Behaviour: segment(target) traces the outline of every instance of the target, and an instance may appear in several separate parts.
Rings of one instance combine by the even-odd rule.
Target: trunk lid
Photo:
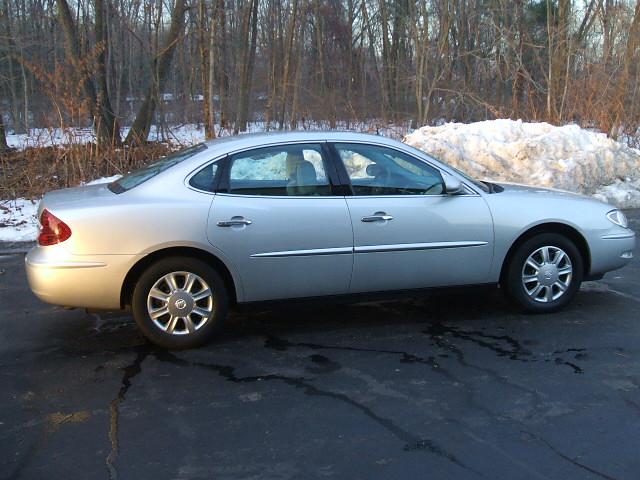
[[[107,184],[91,185],[57,190],[46,193],[40,203],[38,214],[39,217],[44,207],[53,212],[60,209],[69,208],[76,208],[80,206],[94,206],[100,203],[106,199],[115,197],[116,195],[108,189]]]

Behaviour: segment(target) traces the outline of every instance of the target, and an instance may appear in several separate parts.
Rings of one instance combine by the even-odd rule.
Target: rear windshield
[[[166,156],[158,161],[140,169],[129,173],[109,184],[108,187],[111,191],[117,194],[127,191],[137,186],[162,172],[207,148],[205,144],[199,144]]]

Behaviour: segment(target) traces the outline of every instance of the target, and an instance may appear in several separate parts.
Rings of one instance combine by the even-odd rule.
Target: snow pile
[[[593,196],[598,199],[615,205],[620,208],[638,208],[640,205],[640,179],[633,180],[628,177],[624,180],[616,179],[616,181],[612,184],[600,187]]]
[[[37,212],[39,201],[21,198],[13,200],[6,200],[0,201],[0,242],[11,242],[34,241],[38,234],[38,227]]]
[[[39,200],[19,198],[14,200],[0,200],[0,242],[20,242],[33,241],[37,238],[39,225],[37,215]],[[109,183],[121,177],[121,175],[115,175],[110,177],[103,177],[86,183],[85,185],[94,185],[98,184]]]
[[[256,178],[275,181],[280,180],[284,181],[289,179],[292,173],[288,171],[288,155],[285,151],[269,156],[264,156],[240,158],[234,161],[230,174],[231,180],[240,180],[244,179],[255,180]],[[322,158],[319,152],[311,149],[303,149],[303,159],[311,163],[316,171],[316,180],[326,180],[326,175],[323,163]]]
[[[555,126],[545,123],[530,123],[505,119],[468,124],[450,123],[435,127],[425,126],[406,136],[405,142],[478,178],[512,182],[556,188],[595,196],[599,199],[625,208],[640,207],[640,152],[609,138],[604,134],[583,129],[576,125]]]
[[[122,175],[118,174],[115,175],[107,177],[103,177],[85,183],[82,185],[95,185],[99,184],[110,183],[122,177]]]

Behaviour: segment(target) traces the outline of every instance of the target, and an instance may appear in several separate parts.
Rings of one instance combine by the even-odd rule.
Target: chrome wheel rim
[[[149,317],[158,328],[171,335],[186,335],[191,334],[202,328],[213,316],[215,309],[212,289],[201,277],[193,273],[184,271],[177,271],[166,274],[156,281],[149,291],[147,299],[147,309]]]
[[[533,300],[540,303],[550,303],[562,297],[568,289],[572,280],[572,265],[568,254],[560,248],[553,246],[543,246],[534,251],[525,261],[522,271],[522,284],[527,295]]]

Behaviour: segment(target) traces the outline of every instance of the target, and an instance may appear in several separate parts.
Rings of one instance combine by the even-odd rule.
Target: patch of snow
[[[99,184],[110,183],[122,177],[122,175],[118,174],[115,175],[107,177],[103,177],[84,183],[84,185],[95,185]]]
[[[614,183],[607,185],[598,188],[593,196],[602,201],[615,205],[620,208],[638,208],[640,205],[640,179],[633,180],[629,177],[624,180],[616,179]]]
[[[10,133],[6,134],[8,147],[23,150],[30,147],[45,147],[66,144],[82,144],[94,141],[95,136],[91,128],[34,128],[25,133],[18,134],[14,133]]]
[[[156,125],[153,125],[150,130],[148,138],[149,141],[168,141],[186,146],[190,146],[205,141],[205,132],[203,126],[195,124],[185,124],[166,128],[161,128]],[[123,128],[123,138],[128,132],[129,128]]]
[[[39,201],[21,198],[14,200],[4,200],[0,201],[0,241],[5,242],[14,242],[31,241],[35,240],[38,234],[38,226],[37,213]]]
[[[576,125],[555,126],[545,123],[529,123],[504,119],[469,124],[449,123],[434,127],[425,126],[404,137],[405,142],[477,178],[542,186],[591,195],[624,208],[640,207],[640,152],[609,138],[605,134],[583,129]]]
[[[34,128],[23,134],[7,133],[7,142],[9,147],[21,150],[30,147],[43,147],[70,144],[82,144],[96,141],[95,134],[91,128],[71,127],[67,128]],[[383,124],[380,120],[374,120],[359,122],[336,122],[332,129],[330,122],[300,121],[295,128],[301,130],[346,130],[377,134],[398,139],[410,131],[409,123],[391,124]],[[202,142],[206,139],[203,124],[183,124],[163,127],[154,124],[150,130],[148,141],[168,141],[181,145],[188,146]],[[247,124],[247,131],[242,133],[257,133],[269,130],[275,131],[276,127],[272,124],[270,128],[265,122],[255,121]],[[218,123],[215,127],[216,135],[222,137],[232,135],[234,130],[227,128],[222,128]],[[125,127],[120,131],[123,138],[129,133],[129,127]]]

